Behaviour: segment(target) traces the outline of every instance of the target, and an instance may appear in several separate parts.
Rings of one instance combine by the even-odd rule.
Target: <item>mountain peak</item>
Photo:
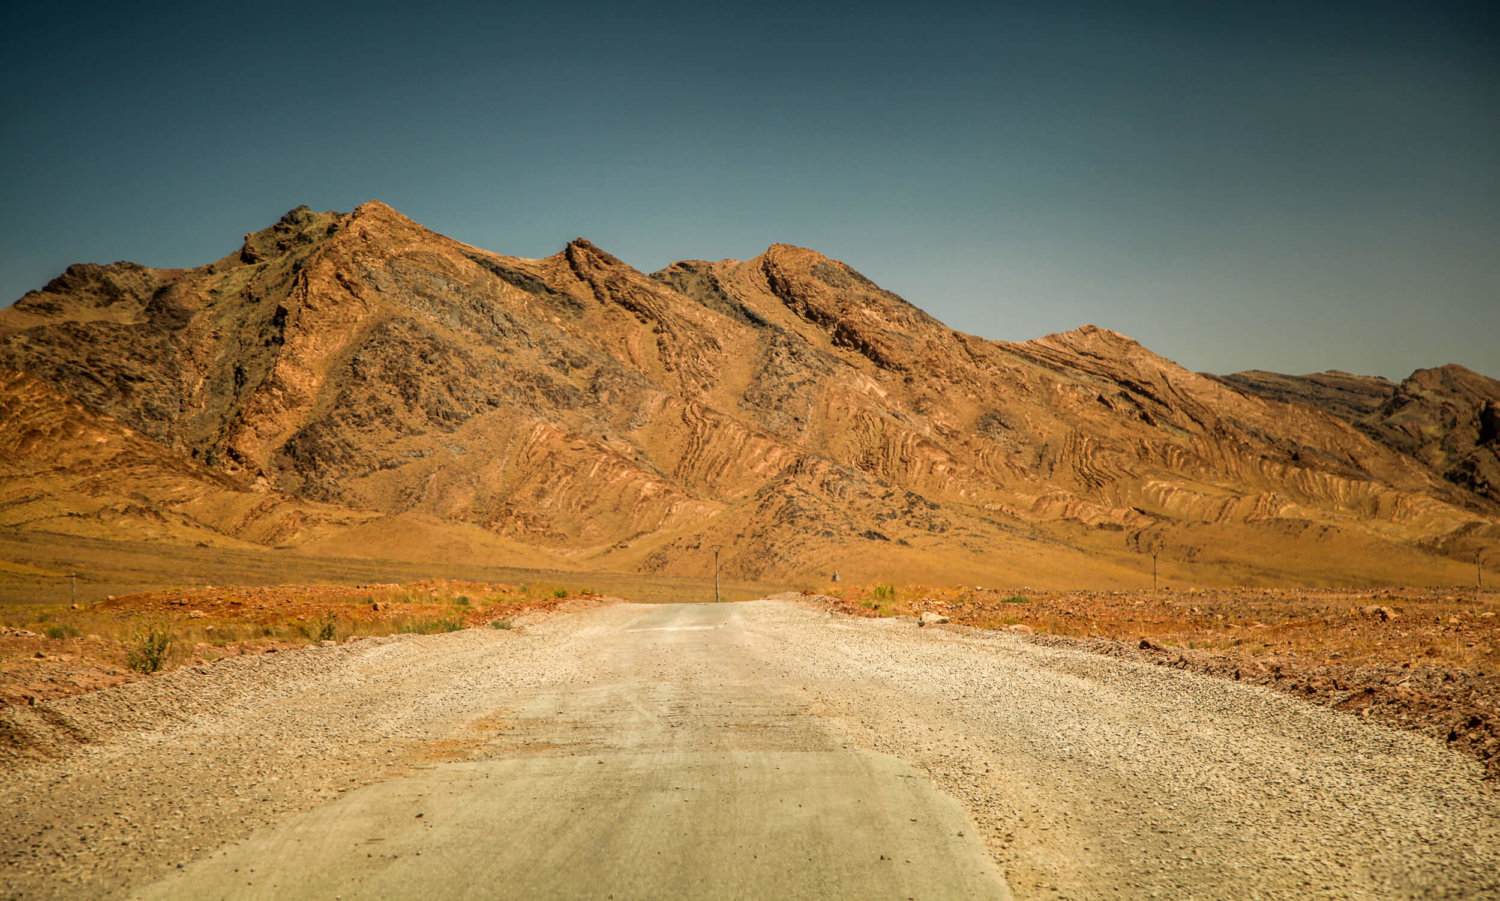
[[[296,247],[309,244],[332,232],[344,215],[333,211],[317,213],[305,205],[299,205],[285,214],[273,225],[259,231],[246,234],[238,255],[241,263],[256,264],[281,255]]]
[[[391,206],[377,199],[372,199],[355,207],[351,214],[355,216],[386,214],[402,215]]]
[[[800,268],[807,268],[821,264],[834,263],[832,259],[812,249],[787,243],[772,243],[758,259],[765,263],[781,266],[790,266]]]
[[[368,222],[383,223],[404,228],[417,228],[426,231],[424,226],[384,202],[372,199],[355,207],[348,217],[351,222]]]
[[[612,268],[617,267],[629,267],[619,259],[583,237],[577,237],[568,243],[564,249],[563,255],[573,267],[585,266],[592,267],[604,266]]]
[[[1043,345],[1068,349],[1076,352],[1097,353],[1103,350],[1127,351],[1135,349],[1143,349],[1139,342],[1119,332],[1092,324],[1087,324],[1073,329],[1050,334],[1025,343]]]
[[[784,254],[788,253],[799,254],[809,254],[820,257],[824,256],[818,252],[802,246],[783,242],[775,242],[770,245],[765,253],[772,254]]]

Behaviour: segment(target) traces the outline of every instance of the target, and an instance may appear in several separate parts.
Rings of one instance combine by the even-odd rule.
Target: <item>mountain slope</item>
[[[1245,391],[1309,405],[1344,419],[1373,439],[1422,462],[1443,478],[1473,494],[1480,508],[1492,514],[1500,510],[1500,382],[1452,364],[1435,368],[1418,370],[1397,385],[1376,377],[1361,377],[1338,373],[1291,376],[1260,372],[1236,373],[1223,380]]]
[[[347,215],[296,209],[222,260],[194,270],[77,266],[0,314],[0,365],[24,372],[238,486],[432,529],[489,535],[511,551],[530,547],[568,565],[701,574],[717,549],[730,576],[813,578],[839,569],[851,575],[1046,584],[1139,584],[1143,551],[1163,547],[1176,578],[1200,581],[1427,581],[1454,578],[1458,564],[1442,556],[1456,534],[1481,541],[1495,521],[1472,507],[1472,493],[1334,416],[1189,372],[1118,334],[1091,327],[1014,345],[958,334],[838,261],[782,244],[749,261],[682,261],[648,277],[582,239],[540,261],[501,256],[437,235],[374,201]],[[257,535],[225,522],[225,536],[259,542]]]
[[[223,474],[175,454],[113,419],[60,395],[37,378],[17,371],[0,370],[0,526],[90,536],[121,536],[232,547],[293,544],[328,538],[374,518],[371,514],[331,507],[271,493],[252,491]]]

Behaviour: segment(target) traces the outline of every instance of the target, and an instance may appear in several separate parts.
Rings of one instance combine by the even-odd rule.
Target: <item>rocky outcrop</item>
[[[1241,373],[1225,377],[1226,382],[1254,393],[1322,409],[1347,421],[1373,439],[1425,464],[1435,473],[1469,494],[1458,501],[1492,514],[1500,511],[1500,382],[1455,365],[1418,370],[1397,385],[1380,378],[1351,376],[1343,373],[1323,373],[1306,376],[1287,376],[1259,372]]]
[[[118,421],[67,398],[33,375],[0,369],[0,526],[24,531],[168,541],[232,547],[293,545],[326,538],[374,518],[372,513],[332,507],[274,493],[254,491],[229,475],[179,455]]]

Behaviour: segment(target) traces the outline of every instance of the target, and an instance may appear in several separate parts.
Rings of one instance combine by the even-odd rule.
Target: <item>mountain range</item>
[[[1090,326],[1025,342],[997,342],[957,332],[843,264],[801,247],[774,245],[752,260],[683,261],[646,275],[581,238],[544,260],[502,256],[436,234],[377,201],[345,214],[297,208],[220,260],[188,270],[78,264],[0,313],[0,526],[43,540],[54,533],[304,553],[702,575],[718,560],[730,578],[824,582],[836,571],[851,579],[1055,587],[1150,585],[1152,554],[1172,585],[1472,583],[1476,557],[1500,559],[1500,383],[1454,365],[1418,371],[1401,383],[1333,372],[1301,377],[1251,371],[1222,377],[1190,372],[1116,332]]]

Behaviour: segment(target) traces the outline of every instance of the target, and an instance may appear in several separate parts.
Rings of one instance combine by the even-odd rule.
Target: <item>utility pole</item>
[[[1158,561],[1159,551],[1153,550],[1152,554],[1153,564],[1153,592],[1158,591]]]
[[[77,572],[70,572],[69,576],[70,580],[70,604],[76,605],[76,586]]]
[[[714,547],[715,573],[715,604],[720,603],[719,563],[719,558],[720,548]]]
[[[1481,552],[1476,551],[1475,555],[1476,573],[1476,591],[1482,591],[1482,577]]]

